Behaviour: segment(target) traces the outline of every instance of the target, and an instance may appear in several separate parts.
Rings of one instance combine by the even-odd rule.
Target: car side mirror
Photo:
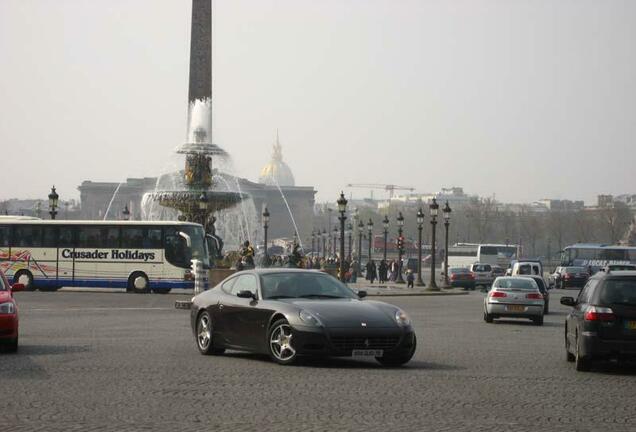
[[[240,291],[237,293],[237,297],[242,298],[256,299],[256,295],[252,291],[246,290],[242,290],[244,291]]]
[[[360,299],[361,299],[367,296],[367,291],[365,290],[359,290],[357,294]]]
[[[11,286],[11,290],[15,292],[24,291],[26,287],[25,286],[24,284],[20,283],[16,283]]]
[[[576,303],[574,298],[572,297],[563,297],[559,300],[562,305],[571,306],[575,306]]]

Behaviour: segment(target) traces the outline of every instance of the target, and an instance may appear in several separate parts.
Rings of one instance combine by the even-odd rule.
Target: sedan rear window
[[[600,301],[604,304],[619,304],[632,305],[636,306],[636,278],[629,279],[609,279],[604,284],[600,294]]]
[[[449,273],[453,274],[453,273],[457,274],[464,273],[470,273],[470,270],[466,268],[450,268],[449,271]]]
[[[579,273],[587,271],[582,267],[566,267],[565,270],[568,273]]]
[[[492,270],[491,266],[489,265],[474,265],[473,267],[473,271],[480,272],[488,272]]]
[[[504,279],[498,279],[495,283],[495,288],[514,289],[537,290],[538,288],[534,280],[526,278],[506,278]]]

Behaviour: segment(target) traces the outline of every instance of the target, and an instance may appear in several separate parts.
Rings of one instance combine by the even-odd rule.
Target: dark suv
[[[574,307],[566,319],[565,336],[565,344],[567,360],[576,363],[576,369],[580,371],[586,371],[590,369],[592,361],[608,359],[636,359],[636,271],[617,271],[613,272],[599,272],[590,279],[580,292],[576,300],[572,297],[561,297],[561,304]]]

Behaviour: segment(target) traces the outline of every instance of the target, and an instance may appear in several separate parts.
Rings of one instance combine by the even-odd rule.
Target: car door
[[[590,294],[597,282],[596,279],[588,282],[580,292],[575,304],[567,318],[567,336],[570,347],[576,346],[576,333],[581,326],[582,326],[584,313],[587,306],[589,304]]]
[[[256,275],[249,273],[238,276],[232,287],[230,295],[224,296],[221,312],[225,337],[229,345],[242,349],[254,349],[257,344],[259,338],[263,337],[262,331],[259,331],[259,302],[252,298],[240,298],[237,294],[242,291],[251,291],[256,297],[258,288]]]

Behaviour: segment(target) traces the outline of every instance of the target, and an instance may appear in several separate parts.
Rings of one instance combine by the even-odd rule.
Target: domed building
[[[280,144],[278,130],[276,136],[276,141],[273,147],[273,152],[271,160],[261,171],[258,182],[270,186],[291,186],[291,187],[295,186],[295,180],[292,172],[289,166],[283,161],[282,152],[282,147]]]

